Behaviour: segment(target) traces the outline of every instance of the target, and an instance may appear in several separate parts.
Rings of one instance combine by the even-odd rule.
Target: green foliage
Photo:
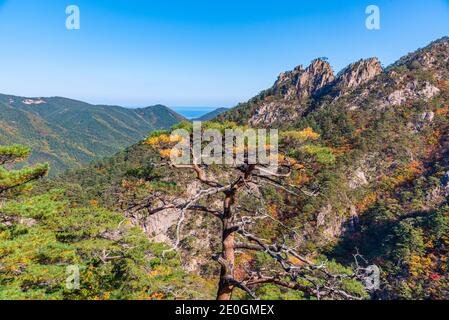
[[[393,234],[395,238],[396,246],[394,250],[395,255],[397,260],[399,260],[410,257],[414,254],[418,255],[422,255],[425,250],[425,246],[423,234],[423,230],[415,225],[415,219],[407,219],[400,222],[397,227],[393,228]]]
[[[18,170],[8,171],[1,167],[0,168],[0,194],[4,192],[24,185],[27,183],[42,177],[48,173],[49,166],[45,164],[43,165],[36,165],[35,167],[29,168],[28,167]]]
[[[202,291],[203,296],[196,293],[197,288],[202,282],[181,269],[177,256],[173,253],[165,254],[166,246],[149,242],[145,234],[121,214],[112,212],[95,205],[87,205],[88,200],[84,201],[85,206],[79,206],[81,201],[76,197],[84,190],[75,188],[73,184],[67,184],[69,190],[54,190],[36,192],[35,196],[16,194],[0,207],[0,299],[172,299],[179,290],[184,298],[199,297],[209,297],[210,292]],[[34,168],[26,168],[12,172],[0,167],[0,182],[2,186],[21,188],[45,173],[48,165],[38,165]],[[1,148],[3,155],[8,156],[8,162],[19,159],[29,154],[29,149],[21,146]],[[71,289],[66,286],[67,268],[75,265],[80,274],[80,288]],[[155,182],[152,187],[164,190],[173,186]],[[183,284],[187,281],[191,282],[191,290],[183,290]],[[170,290],[165,289],[170,282]],[[125,167],[120,173],[127,172]]]
[[[71,208],[61,191],[55,190],[44,195],[11,201],[1,210],[3,219],[10,221],[10,225],[1,225],[0,230],[0,254],[2,258],[0,266],[0,299],[152,299],[154,295],[169,299],[174,297],[162,289],[165,284],[170,283],[175,292],[177,287],[181,290],[183,281],[189,279],[187,274],[180,269],[178,260],[174,254],[162,256],[167,247],[149,242],[140,229],[132,226],[122,215],[99,208],[92,207],[80,208]],[[80,289],[70,290],[66,287],[66,268],[74,264],[80,271]]]
[[[308,155],[314,156],[316,160],[319,164],[324,165],[329,165],[335,163],[336,159],[332,152],[329,148],[315,145],[304,145],[306,146],[302,147],[301,151]]]
[[[41,99],[46,102],[38,106],[25,103],[26,98],[12,96],[0,95],[0,145],[6,145],[18,143],[30,146],[34,151],[27,164],[47,162],[52,166],[51,176],[90,162],[101,157],[111,156],[125,148],[144,139],[151,130],[168,129],[173,125],[185,119],[166,107],[160,105],[139,109],[133,109],[111,106],[92,105],[82,102],[64,98],[55,97]],[[2,160],[0,155],[0,165]]]
[[[303,292],[295,290],[287,289],[282,288],[276,285],[268,284],[269,285],[264,285],[257,289],[257,293],[258,297],[262,300],[305,300]]]
[[[307,116],[299,119],[295,126],[302,129],[309,127],[313,129],[316,132],[320,134],[323,140],[336,147],[340,147],[353,140],[356,127],[350,113],[338,106],[333,106],[331,107],[326,107],[318,112],[311,113]]]
[[[7,164],[5,163],[19,161],[26,159],[31,153],[31,149],[25,146],[19,145],[13,145],[9,146],[0,146],[0,165]]]

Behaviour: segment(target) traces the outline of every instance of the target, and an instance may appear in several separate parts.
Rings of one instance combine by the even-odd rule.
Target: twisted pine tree
[[[10,146],[0,146],[0,197],[3,196],[7,192],[11,190],[23,187],[28,183],[46,175],[49,169],[48,164],[42,164],[17,170],[7,170],[5,167],[6,164],[10,164],[20,162],[28,158],[31,152],[30,148],[20,145],[14,145]]]

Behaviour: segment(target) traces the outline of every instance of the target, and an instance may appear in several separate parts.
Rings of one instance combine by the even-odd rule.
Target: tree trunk
[[[231,300],[234,287],[232,281],[234,278],[235,250],[234,243],[235,237],[234,230],[232,230],[233,215],[232,208],[235,196],[235,189],[225,194],[223,218],[222,221],[222,240],[221,267],[220,278],[217,296],[217,300]]]

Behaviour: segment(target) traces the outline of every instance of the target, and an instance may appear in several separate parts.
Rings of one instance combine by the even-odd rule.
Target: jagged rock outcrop
[[[335,81],[335,76],[329,63],[322,59],[316,59],[305,69],[301,66],[296,67],[294,70],[281,73],[277,80],[271,89],[267,91],[272,96],[276,97],[275,101],[262,99],[258,103],[258,107],[248,122],[254,126],[266,126],[275,123],[279,123],[296,118],[308,109],[307,100],[316,97],[327,87]]]
[[[427,81],[423,82],[417,80],[413,80],[415,81],[409,82],[402,87],[397,89],[385,98],[382,101],[379,105],[380,108],[383,108],[396,105],[403,105],[408,101],[418,99],[429,100],[440,92],[438,88]]]
[[[303,110],[301,104],[297,103],[289,104],[283,101],[277,101],[273,102],[261,103],[259,107],[251,117],[248,122],[251,126],[256,127],[263,127],[271,125],[275,123],[280,123],[293,119],[297,118]]]
[[[416,100],[428,101],[438,95],[445,86],[449,85],[449,37],[445,37],[432,43],[428,46],[404,57],[384,70],[377,58],[372,58],[361,60],[348,66],[335,76],[328,62],[323,59],[314,60],[310,66],[305,69],[300,65],[291,71],[281,73],[274,86],[248,102],[242,104],[217,118],[217,120],[228,120],[259,127],[281,126],[287,123],[291,123],[303,115],[327,105],[343,105],[350,110],[356,110],[362,108],[370,108],[378,110],[383,110],[391,107],[403,105]]]
[[[337,91],[337,96],[343,95],[349,91],[365,83],[374,78],[380,74],[384,71],[382,66],[380,62],[377,58],[370,58],[365,60],[360,60],[357,62],[350,65],[340,72],[338,76],[336,81],[335,88]]]
[[[335,80],[335,76],[329,63],[321,59],[316,59],[305,69],[301,66],[296,67],[293,71],[290,71],[281,73],[273,88],[274,93],[283,96],[286,100],[298,98],[301,99],[310,97],[317,94],[322,89],[331,83]]]
[[[353,232],[357,227],[359,219],[356,209],[352,204],[348,209],[348,216],[336,214],[335,209],[332,205],[328,204],[322,208],[318,213],[316,219],[316,227],[321,236],[321,240],[323,245],[327,244],[333,241],[347,231]]]
[[[292,120],[300,116],[314,106],[322,104],[320,100],[322,96],[330,95],[336,100],[371,80],[380,74],[384,72],[380,62],[377,58],[369,58],[371,59],[361,60],[348,66],[336,77],[329,63],[322,59],[316,59],[305,69],[301,66],[296,67],[294,70],[281,73],[274,85],[268,92],[277,98],[269,101],[260,101],[258,105],[248,122],[254,126],[265,126]]]
[[[309,97],[318,94],[320,91],[322,89],[334,81],[335,77],[331,67],[328,62],[318,59],[317,59],[309,66],[301,76],[297,85],[298,93],[298,97],[302,98],[305,97]]]
[[[358,168],[353,174],[353,175],[350,181],[349,182],[349,188],[352,190],[354,190],[362,186],[368,185],[368,183],[369,183],[365,173],[362,168]]]

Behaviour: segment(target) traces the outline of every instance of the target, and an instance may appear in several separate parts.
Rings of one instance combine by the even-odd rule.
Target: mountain
[[[209,121],[213,119],[223,113],[229,110],[228,108],[219,108],[217,109],[212,111],[200,117],[193,120],[194,121]]]
[[[240,124],[281,129],[281,137],[296,137],[314,131],[317,138],[314,145],[300,146],[292,139],[283,139],[280,144],[282,150],[304,167],[298,174],[291,177],[287,184],[300,184],[300,192],[293,194],[269,185],[262,190],[250,181],[248,196],[235,210],[265,209],[271,220],[262,227],[265,239],[275,239],[287,229],[292,231],[295,246],[313,259],[322,254],[346,265],[353,263],[353,254],[360,254],[368,264],[381,268],[381,287],[370,294],[375,299],[447,299],[447,260],[449,256],[449,79],[449,38],[443,38],[406,56],[385,69],[376,58],[357,61],[335,75],[327,61],[319,59],[306,68],[300,66],[279,76],[273,87],[215,118],[216,123],[230,120]],[[178,198],[199,189],[189,172],[159,166],[160,155],[139,143],[114,156],[70,172],[52,182],[58,186],[70,181],[69,189],[81,201],[94,201],[118,212],[138,198],[151,199],[148,193],[165,194],[179,190]],[[215,275],[210,268],[210,249],[216,242],[217,226],[205,218],[198,221],[194,215],[186,217],[184,225],[186,238],[182,248],[185,267],[208,277]],[[149,238],[173,244],[178,217],[173,211],[149,218],[143,205],[141,224]],[[244,258],[250,261],[245,268],[264,262],[251,255]],[[212,206],[220,200],[208,198],[204,205]],[[214,167],[213,175],[227,174]],[[260,196],[266,206],[259,204]]]
[[[90,161],[96,158],[113,155],[124,148],[141,140],[151,131],[161,129],[168,129],[173,125],[185,119],[165,106],[159,105],[138,109],[129,109],[117,106],[93,105],[83,102],[60,97],[38,98],[29,98],[6,95],[0,95],[0,145],[18,143],[30,146],[33,150],[33,155],[29,161],[33,163],[42,162],[49,162],[52,168],[50,172],[54,174]]]
[[[217,117],[217,120],[230,120],[240,123],[248,123],[252,125],[261,127],[290,125],[295,120],[325,105],[349,104],[351,108],[358,109],[368,105],[372,101],[376,101],[379,109],[384,109],[397,104],[404,104],[414,99],[421,99],[428,100],[438,94],[441,90],[436,85],[431,83],[428,76],[432,75],[435,81],[444,80],[449,72],[447,62],[446,52],[449,39],[445,37],[401,59],[391,66],[384,70],[377,58],[361,60],[348,66],[336,75],[326,60],[316,59],[306,68],[299,66],[291,71],[281,73],[274,85],[250,100]]]
[[[152,129],[153,130],[167,129],[173,126],[175,124],[187,120],[186,118],[174,111],[167,107],[163,105],[155,105],[153,106],[144,108],[134,109],[135,112],[148,122]]]

